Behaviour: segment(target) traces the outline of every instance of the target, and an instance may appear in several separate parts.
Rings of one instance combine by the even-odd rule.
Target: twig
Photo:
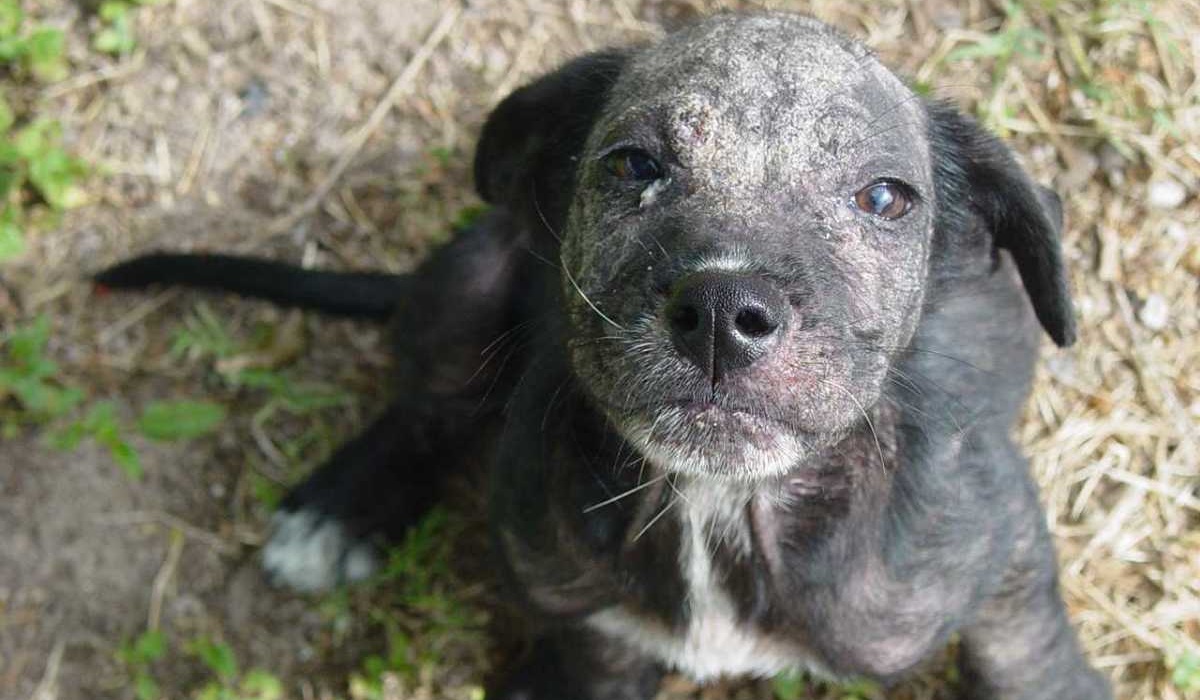
[[[186,540],[181,530],[176,528],[171,531],[168,549],[164,562],[157,573],[153,582],[149,607],[147,626],[149,630],[153,631],[159,629],[163,601],[167,587],[177,567]]]
[[[320,11],[306,5],[285,0],[263,0],[268,4],[272,5],[280,9],[306,19],[312,17]]]
[[[438,23],[392,84],[366,121],[351,137],[349,147],[344,151],[322,183],[317,188],[302,204],[286,215],[275,220],[267,229],[267,235],[276,235],[292,228],[300,221],[317,210],[336,185],[345,171],[400,98],[410,91],[416,77],[454,25],[462,12],[462,8],[456,5],[444,13]]]
[[[80,74],[52,85],[42,92],[42,98],[53,100],[100,83],[109,82],[130,76],[141,70],[144,65],[145,51],[143,50],[134,55],[130,60],[104,67],[98,70]]]
[[[99,517],[98,522],[109,524],[143,524],[150,523],[163,525],[177,529],[190,538],[208,544],[219,552],[226,554],[232,554],[238,552],[238,546],[215,534],[194,526],[171,514],[158,511],[133,511],[125,513],[114,513]]]
[[[137,305],[134,309],[105,329],[99,334],[97,339],[99,344],[106,344],[129,328],[137,324],[149,315],[180,295],[178,289],[169,289]]]
[[[30,696],[31,700],[54,700],[57,696],[56,690],[57,680],[65,647],[65,642],[61,640],[56,641],[48,658],[43,676],[38,685]]]

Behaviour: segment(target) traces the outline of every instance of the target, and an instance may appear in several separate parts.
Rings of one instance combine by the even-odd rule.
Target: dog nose
[[[709,374],[714,381],[719,381],[727,372],[748,366],[766,354],[775,344],[790,314],[790,306],[787,299],[772,283],[759,277],[709,271],[689,274],[673,286],[666,309],[666,318],[672,338],[679,352]]]

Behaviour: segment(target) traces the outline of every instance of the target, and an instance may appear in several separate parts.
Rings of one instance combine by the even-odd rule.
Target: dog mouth
[[[659,411],[674,411],[680,420],[686,422],[695,430],[730,434],[736,436],[752,437],[766,427],[774,429],[782,427],[783,421],[773,418],[763,411],[709,399],[705,400],[681,399],[665,402],[660,406]]]
[[[785,472],[810,452],[800,430],[784,419],[771,415],[770,411],[711,398],[703,399],[682,398],[664,400],[616,415],[610,414],[623,436],[637,447],[650,462],[667,471],[702,476],[743,479],[772,475]]]
[[[572,367],[593,407],[605,415],[610,425],[640,456],[664,471],[698,476],[754,479],[784,474],[829,446],[856,422],[863,406],[873,403],[871,374],[860,372],[859,354],[833,351],[840,346],[830,333],[783,338],[776,349],[755,363],[716,380],[682,358],[663,335],[658,317],[648,317],[618,337],[600,342],[578,342],[572,346]]]

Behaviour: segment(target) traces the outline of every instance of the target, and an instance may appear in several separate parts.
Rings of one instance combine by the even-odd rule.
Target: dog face
[[[620,77],[580,156],[578,185],[563,233],[563,260],[574,370],[623,435],[663,468],[702,474],[754,476],[779,472],[839,438],[878,397],[892,349],[904,346],[912,332],[921,302],[932,231],[932,174],[921,106],[901,83],[862,49],[817,23],[796,17],[772,15],[705,23],[634,57]]]
[[[1054,226],[1032,188],[1003,147],[951,112],[929,108],[862,47],[817,21],[791,15],[717,16],[646,49],[576,63],[505,101],[486,126],[476,170],[485,198],[504,188],[508,205],[526,208],[559,241],[570,363],[585,390],[623,436],[655,464],[670,471],[741,479],[778,474],[835,442],[868,415],[884,389],[889,369],[918,326],[941,228],[984,225],[999,246],[1032,243],[1027,264],[1016,256],[1027,286],[1042,282],[1048,307],[1070,321]],[[522,146],[498,145],[500,132]],[[578,106],[569,117],[557,104]],[[991,192],[975,191],[991,180]]]

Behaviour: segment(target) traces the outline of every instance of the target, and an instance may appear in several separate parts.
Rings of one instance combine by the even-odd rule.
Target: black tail
[[[144,287],[153,284],[168,284],[227,291],[246,296],[264,299],[283,305],[302,307],[339,315],[383,319],[390,315],[404,292],[407,277],[400,275],[370,272],[336,272],[309,270],[265,259],[224,255],[154,253],[123,262],[96,275],[95,282],[101,286],[115,289]]]

